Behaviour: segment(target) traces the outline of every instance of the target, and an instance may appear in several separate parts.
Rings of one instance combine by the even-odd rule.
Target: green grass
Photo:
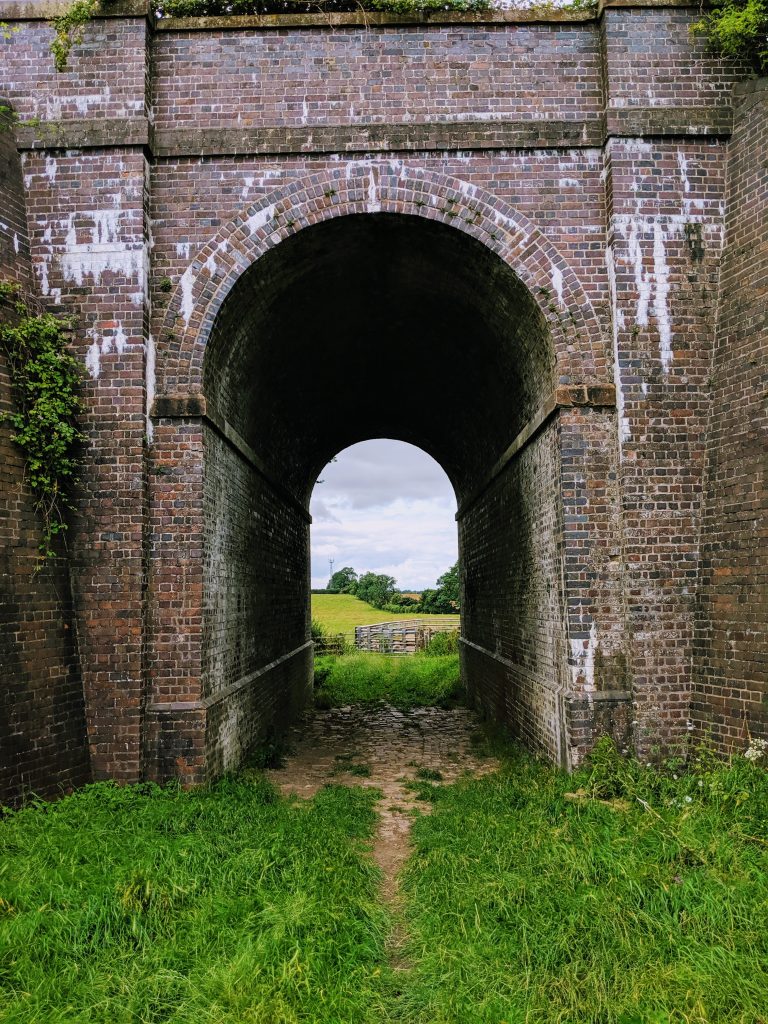
[[[105,783],[91,786],[54,804],[29,807],[0,822],[0,1019],[5,1024],[129,1024],[319,1024],[382,1021],[381,973],[386,917],[377,901],[378,874],[365,850],[374,828],[376,790],[328,786],[311,802],[287,802],[258,776],[224,781],[209,789],[186,792],[149,786],[120,788]]]
[[[315,698],[318,706],[328,708],[356,703],[370,706],[386,703],[405,711],[420,706],[450,707],[459,703],[462,694],[458,655],[431,657],[423,655],[395,656],[361,652],[340,657],[324,656],[315,658]]]
[[[768,1022],[768,773],[739,759],[724,767],[704,762],[681,777],[625,763],[601,750],[597,769],[572,777],[519,753],[506,758],[500,773],[432,789],[433,815],[417,819],[414,830],[415,850],[404,879],[412,969],[398,1001],[397,1019],[415,1024],[749,1024]],[[564,794],[581,786],[583,798],[568,800]]]
[[[405,612],[399,615],[377,609],[351,595],[343,594],[311,594],[311,617],[320,623],[328,634],[345,633],[353,633],[355,626],[394,621],[399,618],[407,619],[417,617],[426,622],[458,622],[458,615],[422,615],[416,616],[411,612]]]
[[[407,929],[402,969],[390,971],[385,960],[387,917],[378,900],[378,874],[369,857],[377,790],[328,786],[311,801],[283,799],[259,774],[249,773],[189,792],[146,785],[122,788],[101,782],[53,804],[35,804],[0,821],[0,1020],[5,1024],[509,1024],[766,1024],[768,1017],[768,772],[740,757],[723,766],[703,755],[686,770],[677,764],[660,771],[620,759],[608,745],[600,745],[592,766],[572,777],[504,745],[490,743],[484,751],[502,757],[499,772],[447,785],[423,767],[411,784],[433,812],[414,821],[414,852],[402,880]],[[357,756],[351,751],[336,759],[349,770]]]

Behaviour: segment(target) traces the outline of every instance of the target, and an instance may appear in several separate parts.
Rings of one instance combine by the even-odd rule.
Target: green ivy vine
[[[50,314],[34,315],[18,297],[19,291],[16,285],[0,282],[0,299],[11,304],[12,316],[0,324],[0,345],[8,361],[14,410],[0,414],[0,421],[9,422],[13,429],[12,439],[24,452],[26,476],[33,492],[42,522],[42,531],[39,549],[41,563],[55,556],[55,540],[67,530],[66,514],[72,508],[69,493],[79,466],[79,451],[85,439],[77,424],[77,417],[83,410],[80,392],[83,375],[78,362],[68,350],[67,330],[70,323]]]

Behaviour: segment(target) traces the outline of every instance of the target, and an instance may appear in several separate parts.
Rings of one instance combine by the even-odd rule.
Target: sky
[[[456,501],[452,486],[438,463],[420,449],[406,443],[387,439],[377,439],[356,444],[342,451],[321,473],[313,492],[310,510],[314,520],[311,529],[312,551],[312,588],[325,588],[329,578],[329,557],[335,560],[334,571],[350,565],[359,573],[370,571],[395,577],[398,588],[418,590],[434,586],[436,581],[457,559]]]

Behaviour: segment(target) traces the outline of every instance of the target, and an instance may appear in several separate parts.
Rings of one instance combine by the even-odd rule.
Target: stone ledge
[[[235,451],[293,511],[308,523],[312,522],[311,514],[298,498],[273,477],[256,452],[233,426],[213,409],[201,393],[158,396],[153,400],[149,415],[153,419],[200,419]]]
[[[402,124],[364,124],[238,128],[170,128],[154,130],[145,117],[74,119],[16,126],[17,149],[24,151],[37,150],[103,148],[127,146],[147,146],[155,158],[323,153],[466,150],[598,148],[610,137],[646,138],[672,136],[729,136],[733,127],[731,108],[685,108],[630,108],[608,111],[607,129],[601,117],[577,121],[547,120],[511,121],[493,120],[471,121],[445,121]]]
[[[188,395],[179,395],[159,396],[155,398],[150,411],[150,418],[157,419],[170,418],[205,417],[207,410],[206,398],[201,394],[190,394]]]
[[[0,9],[0,21],[46,21],[64,14],[71,5],[71,0],[6,0]],[[150,0],[111,0],[107,8],[95,14],[94,18],[105,19],[135,17],[155,18]]]
[[[639,107],[609,108],[606,112],[606,133],[608,137],[695,136],[726,136],[732,133],[732,111],[730,106],[702,107]]]
[[[751,79],[735,84],[733,92],[735,97],[740,98],[750,95],[763,92],[768,92],[768,77]]]
[[[475,149],[495,149],[596,147],[602,144],[604,134],[601,119],[587,121],[454,121],[399,124],[365,124],[251,128],[176,129],[157,129],[154,136],[154,152],[157,157],[224,155],[263,155],[300,153]]]
[[[148,713],[186,713],[204,711],[225,700],[246,688],[262,676],[272,671],[280,665],[307,650],[313,648],[314,644],[312,640],[308,640],[303,644],[251,673],[243,677],[227,687],[200,700],[187,701],[153,702],[149,704],[146,709]]]
[[[537,409],[494,465],[483,481],[460,506],[454,518],[458,521],[470,510],[513,460],[539,433],[560,410],[566,408],[614,408],[616,404],[616,389],[613,383],[595,385],[576,385],[558,386],[555,390]]]
[[[15,128],[17,149],[25,151],[38,150],[93,148],[108,148],[126,146],[149,146],[151,142],[151,130],[147,118],[141,117],[118,118],[65,119],[58,122],[46,121],[32,124],[21,122]]]

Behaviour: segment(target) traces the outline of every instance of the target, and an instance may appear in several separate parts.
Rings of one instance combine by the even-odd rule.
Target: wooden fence
[[[413,654],[424,649],[436,634],[457,631],[460,627],[459,620],[451,620],[444,623],[426,623],[420,619],[407,619],[355,627],[354,645],[355,649],[395,654]]]

